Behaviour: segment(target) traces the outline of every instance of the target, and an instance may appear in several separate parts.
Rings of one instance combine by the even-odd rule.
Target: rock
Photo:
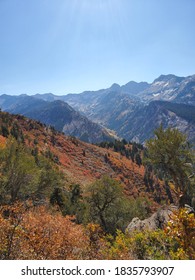
[[[170,219],[171,214],[173,213],[173,209],[172,208],[168,208],[166,209],[160,209],[156,212],[150,217],[146,219],[142,220],[141,220],[137,217],[132,219],[126,230],[127,233],[130,233],[136,230],[136,231],[149,230],[153,230],[162,229],[165,225]]]

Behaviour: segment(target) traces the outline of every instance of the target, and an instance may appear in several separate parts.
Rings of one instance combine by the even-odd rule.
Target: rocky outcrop
[[[162,229],[165,225],[171,218],[171,216],[173,213],[174,206],[173,208],[161,209],[160,209],[156,212],[150,217],[146,219],[142,220],[136,217],[132,219],[126,230],[126,232],[130,234],[132,232],[136,231],[149,230],[153,230]]]

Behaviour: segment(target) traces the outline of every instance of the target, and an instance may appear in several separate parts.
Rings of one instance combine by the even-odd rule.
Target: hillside
[[[104,142],[96,146],[82,142],[74,137],[67,137],[53,129],[38,122],[19,115],[12,115],[0,111],[0,223],[1,227],[0,236],[0,259],[5,260],[14,259],[49,260],[70,259],[84,259],[88,260],[103,259],[194,259],[194,215],[181,208],[179,212],[175,206],[169,204],[177,200],[173,191],[174,187],[172,181],[166,186],[141,164],[142,154],[144,150],[142,145],[124,141]],[[166,224],[171,218],[171,224]],[[185,242],[190,245],[184,247]]]
[[[50,157],[55,164],[62,170],[68,183],[79,183],[84,188],[99,178],[106,174],[118,180],[122,185],[126,194],[133,197],[144,196],[149,197],[154,205],[155,205],[154,201],[162,201],[169,200],[166,188],[154,180],[153,184],[150,189],[145,185],[144,178],[145,170],[143,165],[140,166],[125,156],[124,156],[110,148],[102,148],[91,144],[85,143],[73,137],[64,136],[64,135],[38,122],[26,118],[19,115],[11,115],[2,111],[0,114],[0,134],[5,136],[0,138],[1,144],[3,146],[8,136],[13,134],[13,125],[17,130],[17,134],[25,143],[30,149],[34,150],[36,149],[39,154]]]

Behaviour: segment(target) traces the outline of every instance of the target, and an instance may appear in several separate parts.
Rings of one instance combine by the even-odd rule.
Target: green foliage
[[[97,223],[101,225],[105,232],[115,234],[117,229],[124,230],[129,222],[134,216],[138,216],[141,218],[147,215],[149,207],[149,202],[147,205],[147,201],[141,198],[136,201],[132,199],[127,198],[123,193],[122,188],[118,182],[106,176],[104,176],[89,187],[89,194],[87,198],[87,201],[89,205],[90,217],[93,223]]]
[[[152,231],[148,230],[131,232],[131,234],[125,233],[118,231],[115,237],[108,235],[106,236],[107,244],[104,253],[105,258],[110,259],[129,259],[152,260],[191,260],[195,257],[194,253],[195,243],[195,220],[193,214],[189,215],[182,209],[172,217],[172,219],[165,228],[166,229]]]
[[[69,215],[71,215],[75,217],[75,222],[79,224],[84,223],[82,224],[87,224],[89,220],[89,212],[87,203],[85,199],[83,198],[81,189],[80,185],[76,184],[72,184],[68,189],[60,188],[55,188],[50,197],[50,202],[52,205],[56,205],[60,208],[61,212],[64,216]]]
[[[0,134],[5,137],[7,138],[9,135],[9,131],[7,126],[3,125],[1,127]]]
[[[139,217],[137,218],[142,219],[148,218],[151,213],[151,202],[147,199],[149,198],[143,197],[139,197],[135,199],[132,199],[134,198],[128,199],[129,209],[129,216],[131,219],[131,220],[135,217]]]
[[[55,188],[54,188],[53,192],[50,197],[50,203],[53,205],[57,205],[61,208],[64,207],[65,202],[64,199],[62,191],[63,190],[57,187]]]
[[[146,146],[148,150],[146,159],[144,160],[148,163],[152,165],[157,175],[167,181],[173,180],[176,190],[180,193],[185,194],[189,194],[190,188],[190,175],[194,173],[193,170],[194,166],[194,151],[190,147],[186,140],[186,136],[180,132],[176,129],[167,128],[165,131],[161,125],[155,132],[155,138],[150,140],[146,142]]]
[[[47,195],[45,196],[50,196],[54,188],[59,188],[63,186],[63,182],[64,178],[63,174],[54,166],[51,161],[42,156],[39,156],[38,162],[39,172],[39,178],[37,190],[37,193]]]
[[[135,161],[138,166],[140,167],[142,163],[141,157],[140,156],[138,152],[135,157]]]
[[[4,198],[5,203],[7,198],[9,201],[14,202],[17,198],[24,197],[34,192],[38,183],[38,169],[34,160],[34,158],[27,150],[23,145],[15,141],[14,139],[10,138],[8,141],[6,148],[1,150],[0,155],[0,171],[1,175],[0,186],[1,197]]]
[[[38,155],[38,151],[34,154],[21,143],[10,137],[7,142],[6,147],[1,149],[0,154],[0,172],[1,176],[0,181],[0,191],[1,199],[3,203],[9,202],[13,202],[18,199],[24,199],[30,196],[35,195],[35,196],[39,195],[48,196],[55,187],[61,187],[63,183],[63,176],[53,164],[47,159],[43,157]]]
[[[128,145],[128,143],[124,138],[122,141],[118,140],[116,140],[113,142],[102,142],[97,145],[100,146],[100,147],[108,149],[112,149],[116,152],[120,153],[121,155],[126,157],[126,158],[130,159],[134,162],[139,166],[143,165],[142,164],[142,152],[144,149],[144,147],[140,144],[133,142],[132,144],[130,141]],[[105,156],[105,160],[107,163],[108,159],[106,153]]]

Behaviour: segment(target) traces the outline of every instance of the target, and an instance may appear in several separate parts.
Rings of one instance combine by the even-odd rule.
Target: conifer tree
[[[155,138],[151,139],[146,142],[146,146],[148,150],[146,162],[150,163],[153,167],[155,172],[162,178],[168,182],[173,181],[177,193],[183,200],[179,205],[184,204],[189,201],[185,200],[194,193],[194,185],[192,186],[190,178],[194,176],[194,152],[187,141],[186,136],[177,129],[168,128],[164,130],[162,125],[154,131]]]

